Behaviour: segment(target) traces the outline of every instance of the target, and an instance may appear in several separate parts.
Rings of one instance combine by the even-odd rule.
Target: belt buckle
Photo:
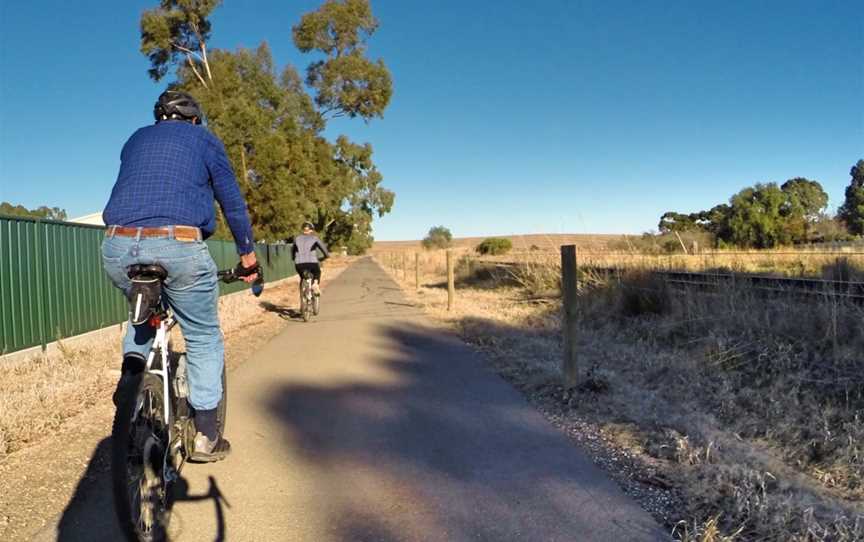
[[[198,240],[198,235],[194,228],[187,226],[175,226],[173,233],[174,239],[179,241],[186,242],[194,242]]]

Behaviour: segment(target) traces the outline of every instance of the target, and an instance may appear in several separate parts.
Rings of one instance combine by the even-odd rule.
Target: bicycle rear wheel
[[[162,381],[152,374],[142,374],[130,380],[121,390],[112,430],[112,486],[116,512],[119,523],[127,538],[132,541],[153,542],[166,540],[168,516],[167,503],[167,493],[163,469],[168,436],[167,425],[164,419],[164,401]]]
[[[311,319],[313,307],[312,308],[313,296],[311,290],[311,279],[304,279],[301,288],[301,312],[303,320],[307,322]]]

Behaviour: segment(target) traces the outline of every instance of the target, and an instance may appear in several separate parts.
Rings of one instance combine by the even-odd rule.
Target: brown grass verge
[[[823,299],[807,301],[758,297],[754,292],[731,289],[718,294],[672,291],[641,273],[625,274],[620,282],[585,275],[580,292],[580,387],[566,396],[559,384],[560,336],[560,302],[553,292],[555,271],[543,270],[540,262],[517,270],[471,270],[466,263],[458,282],[456,310],[446,312],[446,294],[439,265],[426,268],[418,291],[412,273],[391,272],[411,299],[439,321],[456,329],[465,340],[488,354],[494,366],[550,418],[588,448],[621,484],[681,540],[724,540],[843,541],[864,540],[864,396],[864,374],[859,363],[864,344],[861,308]],[[610,460],[603,457],[621,452],[633,462]],[[631,483],[635,479],[645,482],[640,489]]]

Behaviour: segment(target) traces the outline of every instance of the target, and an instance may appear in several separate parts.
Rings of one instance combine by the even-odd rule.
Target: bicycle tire
[[[112,448],[111,455],[112,489],[118,522],[127,539],[136,542],[161,542],[167,539],[168,505],[168,491],[164,483],[162,469],[165,448],[157,442],[159,438],[167,445],[167,425],[163,419],[164,396],[161,379],[152,374],[139,374],[128,381],[120,392],[112,430]]]
[[[310,298],[315,297],[311,295],[311,281],[307,278],[303,280],[301,291],[301,312],[304,322],[309,322],[312,315],[312,307],[310,303]]]

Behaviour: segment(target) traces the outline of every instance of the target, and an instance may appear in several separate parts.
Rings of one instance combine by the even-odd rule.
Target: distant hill
[[[524,234],[520,235],[490,236],[510,239],[514,251],[525,251],[533,248],[546,251],[557,250],[561,245],[574,244],[583,249],[603,250],[608,249],[610,243],[622,243],[627,236],[619,234]],[[419,239],[412,241],[375,241],[370,251],[371,253],[384,252],[419,251],[424,250]],[[488,237],[465,237],[453,239],[453,247],[459,249],[468,249],[473,248]]]

